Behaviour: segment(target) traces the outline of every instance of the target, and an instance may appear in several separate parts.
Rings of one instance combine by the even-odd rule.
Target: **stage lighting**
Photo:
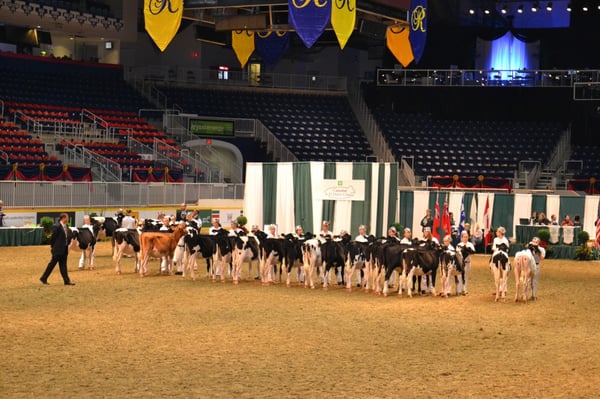
[[[521,14],[523,13],[523,5],[520,5],[517,10],[518,13]]]
[[[548,2],[546,8],[547,11],[552,11],[552,5],[553,7],[552,2]]]

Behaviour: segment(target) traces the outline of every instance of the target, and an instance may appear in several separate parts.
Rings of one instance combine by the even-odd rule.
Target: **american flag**
[[[596,221],[596,233],[595,244],[595,248],[598,250],[600,250],[600,216],[599,216]]]

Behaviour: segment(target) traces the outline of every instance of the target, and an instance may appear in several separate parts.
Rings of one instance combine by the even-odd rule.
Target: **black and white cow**
[[[238,234],[233,238],[232,253],[232,275],[234,284],[238,284],[241,277],[243,263],[248,262],[249,266],[248,279],[252,274],[252,266],[254,261],[257,260],[257,268],[259,268],[260,262],[260,255],[259,242],[257,237],[253,235]]]
[[[260,267],[261,283],[264,285],[268,285],[276,282],[276,267],[279,266],[280,272],[280,282],[281,280],[281,271],[286,268],[286,259],[287,241],[283,238],[259,238],[261,249],[261,269]]]
[[[212,260],[213,268],[211,271],[212,275],[212,281],[216,282],[219,278],[224,284],[225,280],[225,274],[232,259],[232,247],[230,237],[228,237],[228,231],[224,229],[220,229],[214,237],[215,243],[215,249]]]
[[[373,248],[374,236],[369,236],[367,241],[351,241],[347,247],[347,259],[346,264],[347,274],[345,278],[346,280],[346,287],[350,292],[352,288],[352,278],[355,271],[360,278],[357,285],[367,291],[371,288],[370,284],[372,279],[370,275],[371,269],[371,253]]]
[[[430,277],[422,279],[425,281],[425,286],[422,291],[429,291],[434,296],[436,296],[435,284],[437,271],[439,266],[440,250],[439,244],[432,241],[421,242],[416,248],[409,248],[404,253],[403,278],[407,283],[412,281],[414,276]],[[407,284],[408,297],[412,297],[412,291],[413,287],[409,284]]]
[[[464,263],[462,251],[451,248],[444,249],[440,255],[440,264],[441,282],[442,288],[441,295],[445,297],[451,295],[451,283],[453,279],[455,282],[455,287],[457,296],[463,290],[462,285],[464,273]]]
[[[206,259],[207,269],[207,276],[211,277],[211,261],[215,253],[216,247],[216,241],[214,236],[200,234],[200,230],[198,225],[195,226],[191,225],[188,229],[188,233],[184,238],[185,250],[187,257],[187,266],[182,269],[183,278],[186,274],[186,270],[190,271],[193,280],[195,277],[195,272],[197,269],[197,257],[199,253],[202,258]]]
[[[307,239],[302,246],[304,274],[305,287],[315,288],[313,277],[315,269],[321,266],[322,258],[320,242],[318,239]]]
[[[508,247],[503,243],[501,243],[492,255],[490,263],[490,268],[494,277],[495,285],[495,301],[497,302],[501,297],[504,302],[506,300],[506,296],[508,276],[511,269],[511,266],[509,262]]]
[[[331,277],[331,270],[336,271],[339,266],[340,270],[341,281],[340,284],[344,286],[344,280],[345,270],[347,251],[346,247],[349,242],[351,237],[347,234],[339,239],[331,239],[321,240],[321,248],[322,270],[321,268],[323,288],[327,289],[330,283]]]
[[[95,246],[101,229],[101,225],[98,221],[91,219],[90,224],[77,228],[71,228],[71,238],[70,245],[71,249],[79,249],[82,253],[79,262],[79,269],[81,270],[85,269],[86,263],[89,263],[89,270],[94,270],[95,252]]]
[[[402,296],[402,288],[406,287],[408,291],[407,272],[405,268],[405,252],[413,247],[409,244],[404,244],[395,239],[388,239],[381,248],[381,261],[383,265],[382,269],[385,273],[384,278],[383,295],[387,296],[389,292],[389,281],[394,271],[399,270],[398,287],[398,295]]]
[[[139,257],[140,247],[140,237],[141,231],[137,229],[132,229],[118,228],[112,234],[115,245],[113,251],[113,259],[115,263],[115,268],[116,274],[121,275],[121,266],[120,262],[123,255],[133,256],[135,261],[135,265],[134,269],[137,274],[140,268],[140,261]]]

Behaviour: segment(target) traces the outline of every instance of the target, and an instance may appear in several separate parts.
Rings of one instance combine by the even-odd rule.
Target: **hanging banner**
[[[160,50],[164,51],[168,45],[175,36],[180,26],[183,12],[183,0],[144,0],[144,16],[145,28],[148,33]]]
[[[242,69],[244,68],[249,58],[253,52],[255,48],[254,31],[232,31],[232,47],[239,61]]]
[[[356,20],[356,0],[333,0],[331,16],[331,23],[341,48],[343,49],[353,32]]]
[[[410,17],[410,30],[409,39],[415,62],[418,63],[423,55],[425,47],[427,35],[427,16],[428,12],[427,5],[427,0],[411,0]]]
[[[410,28],[398,26],[388,26],[386,33],[386,44],[388,48],[398,61],[405,67],[409,65],[414,59],[414,57],[409,39]]]
[[[255,37],[255,46],[258,53],[267,66],[274,67],[289,48],[290,40],[290,35],[286,32],[256,32]]]
[[[324,30],[330,20],[331,14],[331,0],[288,0],[288,21],[295,30],[305,45],[309,48],[313,46]]]

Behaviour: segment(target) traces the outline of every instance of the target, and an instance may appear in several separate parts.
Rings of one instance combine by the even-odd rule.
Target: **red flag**
[[[439,240],[440,239],[438,230],[440,226],[440,212],[438,199],[436,196],[435,212],[432,233],[435,238]]]
[[[484,243],[487,248],[487,246],[492,240],[492,235],[490,229],[490,215],[489,196],[486,198],[486,202],[484,210],[484,219],[483,224],[484,222]]]
[[[444,232],[443,234],[444,236],[449,235],[451,235],[451,223],[449,215],[448,204],[448,196],[446,196],[446,198],[444,202],[443,214],[442,219],[442,228]]]
[[[595,247],[597,250],[600,249],[600,215],[597,219],[596,224],[595,244]],[[599,206],[599,211],[600,209],[600,204]]]

